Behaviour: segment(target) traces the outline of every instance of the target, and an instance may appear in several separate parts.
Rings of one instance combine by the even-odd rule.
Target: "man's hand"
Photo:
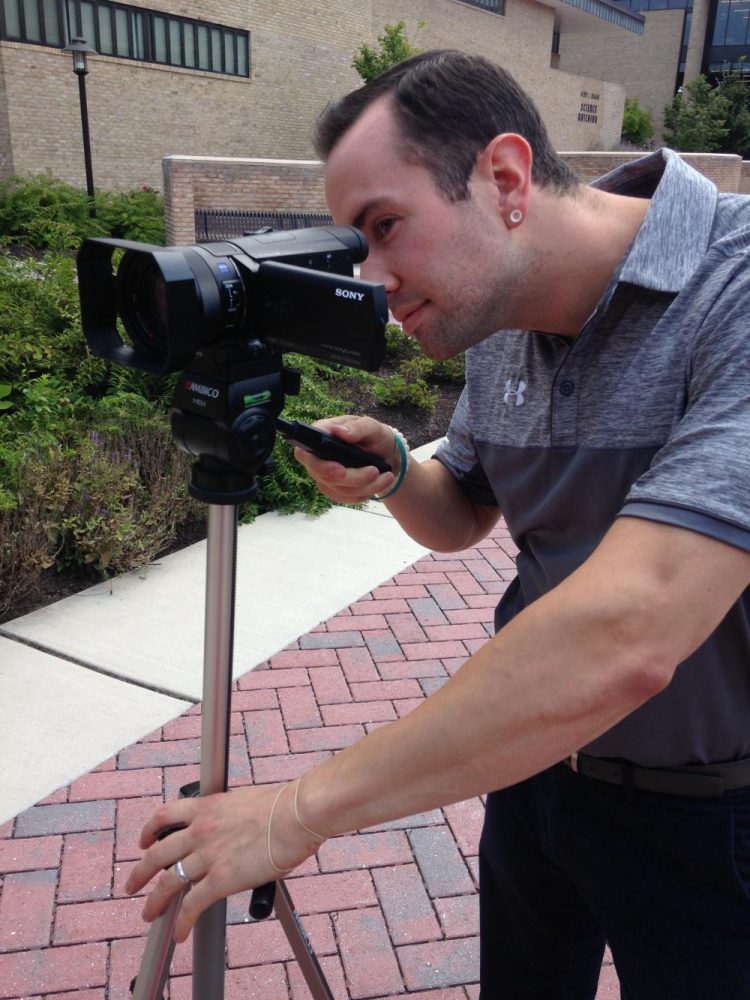
[[[295,449],[295,457],[307,470],[323,494],[335,502],[345,504],[363,503],[375,494],[385,494],[394,484],[400,460],[391,428],[369,417],[342,416],[318,421],[313,426],[334,436],[349,444],[353,444],[386,460],[395,471],[381,474],[373,465],[357,469],[349,469],[337,462],[325,461],[300,448]]]
[[[174,865],[181,860],[184,872],[193,884],[181,905],[175,931],[175,941],[184,942],[201,913],[219,899],[275,881],[281,876],[269,859],[269,820],[275,799],[281,793],[273,813],[270,841],[272,862],[284,871],[293,869],[318,849],[321,843],[307,835],[294,818],[293,785],[245,788],[204,797],[186,798],[161,806],[148,821],[141,834],[140,846],[147,851],[131,873],[126,884],[126,891],[132,895],[138,893],[150,880],[159,875],[144,906],[143,916],[146,921],[153,921],[185,887],[174,870]],[[157,839],[161,830],[182,827],[161,840]]]

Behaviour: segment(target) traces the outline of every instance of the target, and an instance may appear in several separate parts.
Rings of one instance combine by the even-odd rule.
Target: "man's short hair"
[[[468,198],[468,182],[479,154],[496,135],[508,132],[520,134],[529,142],[533,154],[532,179],[539,186],[552,188],[561,193],[575,188],[580,181],[552,147],[544,124],[534,103],[508,72],[485,58],[455,50],[432,50],[414,56],[395,65],[324,109],[317,123],[314,139],[318,154],[326,160],[338,142],[366,109],[380,97],[392,97],[400,140],[400,154],[406,159],[426,167],[433,175],[437,185],[450,200],[458,201]]]

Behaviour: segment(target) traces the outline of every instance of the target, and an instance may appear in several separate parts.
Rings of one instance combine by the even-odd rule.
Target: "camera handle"
[[[200,781],[181,788],[180,796],[207,795],[227,791],[235,599],[238,504],[257,495],[257,475],[266,471],[275,436],[274,417],[283,406],[283,389],[273,389],[272,407],[250,408],[229,432],[229,451],[240,461],[229,463],[225,459],[227,443],[226,422],[218,435],[202,426],[210,422],[201,407],[191,408],[178,387],[172,422],[173,433],[181,447],[201,456],[193,466],[189,492],[208,504]],[[257,918],[267,917],[273,907],[314,1000],[333,1000],[333,996],[283,880],[258,888],[251,903],[251,914]],[[193,930],[192,1000],[224,1000],[226,900],[219,900],[200,916]],[[161,1000],[175,947],[174,934],[178,911],[187,889],[174,898],[163,914],[151,926],[138,974],[131,984],[132,1000]],[[204,451],[207,441],[215,442],[220,458]],[[231,397],[232,379],[225,396]]]

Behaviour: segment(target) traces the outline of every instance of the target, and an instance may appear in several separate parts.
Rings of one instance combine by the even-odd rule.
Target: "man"
[[[371,245],[361,276],[385,284],[392,312],[430,357],[445,358],[467,349],[467,385],[443,446],[424,464],[409,461],[390,429],[369,418],[344,417],[322,424],[340,437],[391,460],[395,473],[348,469],[297,453],[326,495],[345,503],[380,497],[409,534],[433,550],[462,549],[479,541],[502,513],[519,547],[518,576],[497,608],[497,634],[421,707],[309,772],[295,786],[251,789],[163,806],[145,827],[141,845],[149,849],[128,883],[133,892],[164,868],[144,911],[151,920],[190,878],[177,930],[183,940],[201,910],[223,895],[266,882],[313,853],[323,838],[489,792],[480,855],[482,998],[594,998],[605,941],[609,943],[627,1000],[739,1000],[750,996],[750,498],[748,298],[750,200],[725,195],[668,151],[616,171],[591,188],[580,185],[553,151],[535,107],[507,74],[477,56],[425,53],[395,67],[325,112],[317,136],[326,167],[326,194],[336,222],[361,227]],[[186,828],[155,844],[156,830],[177,823]]]

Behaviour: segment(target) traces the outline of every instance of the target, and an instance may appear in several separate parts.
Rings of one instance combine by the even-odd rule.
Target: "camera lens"
[[[123,323],[133,342],[133,346],[160,355],[166,354],[168,347],[168,321],[166,284],[162,272],[151,255],[128,253],[124,255],[118,274],[122,295],[121,312]]]

